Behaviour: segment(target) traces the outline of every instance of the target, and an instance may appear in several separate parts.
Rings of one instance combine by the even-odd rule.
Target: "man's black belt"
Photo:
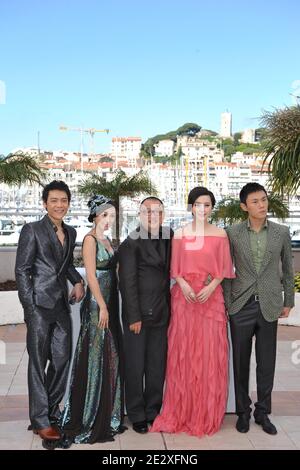
[[[248,300],[245,305],[250,304],[254,302],[259,302],[259,295],[257,294],[253,294]]]

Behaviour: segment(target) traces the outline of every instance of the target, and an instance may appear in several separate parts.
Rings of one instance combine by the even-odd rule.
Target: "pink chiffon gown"
[[[184,432],[196,436],[211,435],[218,431],[222,423],[226,408],[228,384],[228,349],[227,324],[222,287],[219,285],[205,303],[187,303],[178,284],[175,284],[171,291],[171,318],[168,333],[168,354],[165,390],[161,414],[156,418],[150,431],[155,432],[179,433]],[[183,236],[182,238],[174,238],[172,245],[171,278],[183,277],[197,293],[204,287],[208,277],[215,278],[235,278],[230,254],[229,243],[227,237],[214,236],[192,237]]]

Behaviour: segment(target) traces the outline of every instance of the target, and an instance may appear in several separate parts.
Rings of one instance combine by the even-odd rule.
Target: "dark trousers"
[[[252,402],[249,396],[249,377],[253,335],[255,337],[257,397],[254,415],[256,416],[262,413],[267,414],[271,413],[271,396],[273,385],[275,370],[277,335],[277,321],[271,322],[267,322],[262,315],[259,303],[260,302],[253,300],[253,296],[240,311],[230,317],[230,321],[233,351],[233,358],[236,404],[236,413],[239,415],[246,414],[250,416],[251,412],[250,406]]]
[[[128,325],[124,324],[124,342],[125,364],[125,399],[127,414],[132,423],[138,422],[146,420],[149,421],[154,419],[159,413],[162,404],[163,390],[165,375],[167,351],[167,326],[155,328],[156,327],[142,327],[140,334],[135,334],[129,330]]]
[[[66,308],[64,301],[58,301],[58,302],[53,310],[46,309],[39,307],[35,307],[34,311],[25,316],[27,328],[27,350],[29,355],[28,374],[29,406],[29,413],[32,426],[36,429],[41,429],[50,426],[50,423],[59,417],[59,405],[65,392],[68,374],[71,348],[71,326],[70,315]],[[47,369],[46,368],[48,360],[49,361]]]

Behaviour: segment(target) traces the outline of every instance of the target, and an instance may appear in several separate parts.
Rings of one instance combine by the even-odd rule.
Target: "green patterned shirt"
[[[248,227],[250,242],[254,265],[257,272],[259,272],[264,255],[266,250],[267,240],[268,224],[267,219],[259,232],[254,231],[251,227],[249,218],[248,221]]]

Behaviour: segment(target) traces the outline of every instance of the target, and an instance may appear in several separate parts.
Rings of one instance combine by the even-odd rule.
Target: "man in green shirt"
[[[237,431],[244,433],[249,430],[251,411],[251,400],[249,396],[249,380],[250,362],[253,336],[255,336],[256,361],[257,397],[254,414],[255,422],[262,426],[263,430],[269,434],[276,434],[277,430],[268,417],[271,412],[271,396],[275,372],[277,325],[278,318],[288,316],[291,309],[294,305],[294,281],[290,235],[287,227],[267,220],[268,200],[265,188],[257,183],[249,183],[242,188],[240,195],[241,208],[248,213],[248,221],[229,227],[227,231],[230,243],[232,256],[236,273],[236,278],[231,280],[224,280],[224,294],[226,306],[230,319],[232,341],[236,403],[236,412],[239,417],[236,424]]]

